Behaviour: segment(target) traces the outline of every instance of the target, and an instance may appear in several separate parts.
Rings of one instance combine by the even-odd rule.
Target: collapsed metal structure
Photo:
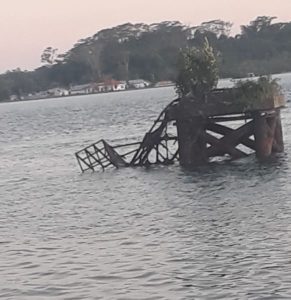
[[[172,101],[160,114],[150,129],[144,136],[141,142],[130,143],[112,146],[103,139],[75,153],[78,162],[82,172],[89,170],[95,171],[99,169],[104,170],[110,167],[118,168],[123,167],[148,166],[154,164],[170,165],[177,160],[183,166],[189,168],[208,163],[210,159],[219,156],[225,156],[231,159],[243,158],[254,151],[259,159],[264,159],[275,153],[284,151],[284,147],[280,111],[286,105],[283,96],[277,95],[255,100],[251,103],[242,103],[234,100],[238,97],[235,89],[217,89],[201,98],[187,97]]]
[[[89,170],[94,171],[100,169],[104,171],[106,168],[113,167],[119,168],[121,167],[148,166],[154,164],[160,164],[167,165],[171,164],[178,159],[178,152],[177,135],[173,129],[174,121],[169,118],[169,113],[178,103],[179,99],[176,99],[169,104],[160,114],[148,132],[144,136],[141,142],[128,143],[120,145],[111,146],[105,140],[101,140],[75,153],[78,162],[82,172]]]

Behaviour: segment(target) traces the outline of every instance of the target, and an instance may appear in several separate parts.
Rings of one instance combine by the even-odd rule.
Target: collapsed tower
[[[193,168],[197,166],[207,164],[211,159],[220,156],[230,159],[236,159],[244,157],[254,152],[259,160],[263,160],[275,153],[284,152],[284,146],[280,110],[285,107],[285,101],[283,96],[275,90],[271,92],[262,90],[255,93],[244,93],[240,88],[232,88],[228,89],[215,89],[199,97],[190,95],[172,101],[161,113],[141,142],[137,142],[111,146],[105,140],[101,140],[75,153],[78,162],[82,172],[88,170],[105,169],[112,166],[118,168],[123,167],[148,166],[154,164],[171,164],[178,160],[184,168]]]

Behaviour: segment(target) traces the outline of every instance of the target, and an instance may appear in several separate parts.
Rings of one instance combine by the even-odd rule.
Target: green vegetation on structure
[[[210,91],[217,86],[218,80],[218,73],[217,62],[212,49],[209,45],[207,39],[204,44],[201,48],[188,48],[181,50],[179,59],[178,60],[178,73],[176,81],[176,89],[179,96],[184,96],[191,92],[194,95],[199,95]]]
[[[234,98],[238,107],[242,107],[245,110],[251,110],[261,106],[266,102],[266,99],[272,99],[277,96],[281,94],[281,88],[278,83],[277,79],[273,79],[269,76],[262,76],[256,80],[238,81],[235,86],[234,93],[235,93]]]
[[[205,22],[198,26],[191,27],[178,22],[164,22],[150,25],[144,24],[125,24],[109,29],[101,30],[91,37],[81,40],[70,50],[66,54],[58,55],[57,49],[48,46],[41,55],[42,66],[33,71],[12,70],[0,76],[0,100],[7,100],[12,94],[19,98],[26,94],[50,89],[56,87],[68,87],[72,85],[102,81],[108,78],[113,78],[117,80],[125,80],[142,78],[151,82],[157,82],[163,80],[177,80],[177,66],[180,50],[194,47],[200,49],[204,44],[207,38],[217,59],[219,73],[219,77],[245,77],[248,73],[263,74],[279,73],[291,71],[291,22],[281,23],[274,23],[274,17],[259,17],[248,25],[242,26],[241,33],[235,36],[230,36],[232,24],[219,20]]]
[[[198,48],[194,47],[185,49],[180,51],[180,55],[178,61],[178,73],[176,81],[176,90],[178,94],[184,101],[196,102],[197,107],[204,108],[207,101],[208,95],[213,101],[209,105],[210,110],[213,105],[231,106],[243,112],[265,108],[274,105],[274,101],[281,93],[281,88],[278,83],[278,79],[272,79],[271,76],[261,76],[256,80],[238,80],[233,88],[227,89],[215,89],[218,82],[218,74],[217,61],[214,55],[213,50],[206,39],[202,47]],[[217,92],[225,97],[226,102],[222,99],[216,98]]]

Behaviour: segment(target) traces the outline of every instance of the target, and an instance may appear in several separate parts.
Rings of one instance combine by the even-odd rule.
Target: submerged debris
[[[110,167],[114,167],[118,168],[123,167],[146,166],[157,164],[168,165],[173,163],[178,157],[178,148],[176,127],[174,125],[174,120],[169,116],[172,109],[177,103],[179,99],[176,99],[169,104],[160,114],[150,129],[145,135],[141,142],[128,143],[126,144],[111,146],[105,140],[101,140],[75,153],[78,162],[82,172],[89,170],[95,171],[99,169],[104,170]]]

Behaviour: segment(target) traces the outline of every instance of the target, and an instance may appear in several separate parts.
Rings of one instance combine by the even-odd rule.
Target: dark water
[[[231,163],[204,167],[194,172],[183,171],[179,166],[114,170],[108,172],[80,175],[73,153],[89,143],[104,138],[112,141],[140,139],[158,113],[175,96],[172,88],[19,103],[0,104],[0,299],[207,299],[291,299],[291,186],[290,182],[291,124],[290,110],[286,109],[283,114],[286,153],[266,164],[260,164],[252,157]],[[291,74],[280,76],[287,97],[291,100]]]

